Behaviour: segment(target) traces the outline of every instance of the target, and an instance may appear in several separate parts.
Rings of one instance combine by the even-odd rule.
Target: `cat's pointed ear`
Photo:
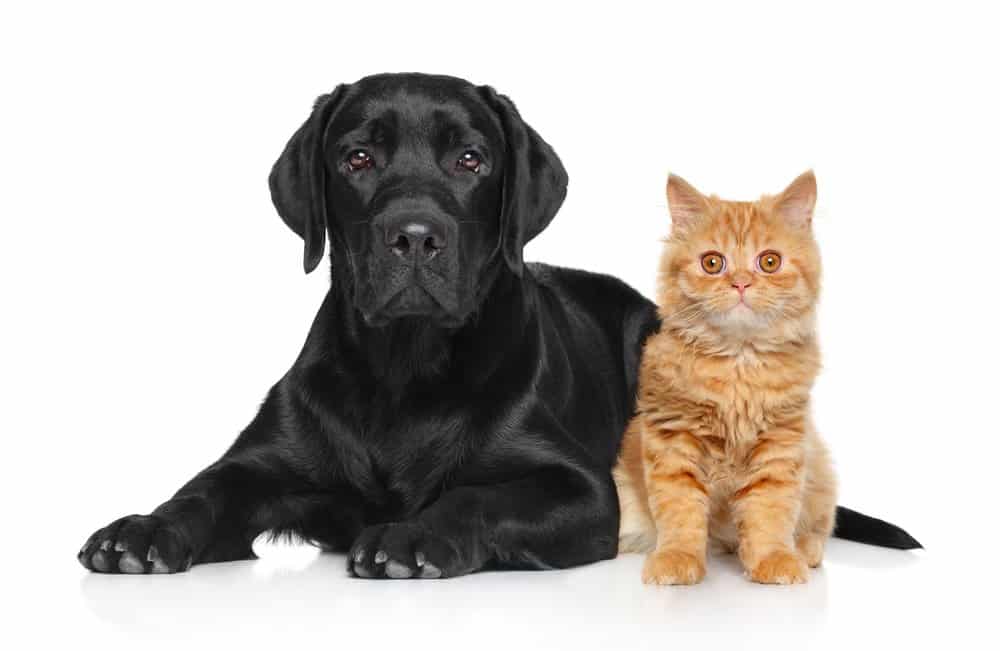
[[[811,223],[817,198],[817,185],[815,176],[812,170],[808,170],[793,181],[776,199],[776,206],[778,213],[784,217],[787,222],[795,226],[804,226],[808,227]]]
[[[671,218],[674,225],[682,227],[688,226],[705,214],[707,205],[705,197],[689,183],[677,175],[669,174],[666,191]]]

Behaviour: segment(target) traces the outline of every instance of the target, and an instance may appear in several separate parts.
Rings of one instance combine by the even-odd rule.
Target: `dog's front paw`
[[[138,574],[183,572],[191,566],[192,552],[184,542],[182,536],[161,518],[154,516],[131,515],[122,518],[99,530],[92,535],[78,553],[78,559],[83,566],[95,572]]]
[[[443,578],[466,573],[475,568],[465,567],[461,555],[454,545],[443,537],[431,533],[423,524],[406,522],[372,526],[363,530],[348,553],[348,572],[357,577],[401,579],[414,578]]]

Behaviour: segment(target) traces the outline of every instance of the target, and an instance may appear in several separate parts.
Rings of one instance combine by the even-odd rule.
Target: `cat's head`
[[[779,195],[765,196],[754,202],[736,202],[703,195],[681,178],[671,175],[666,186],[673,226],[661,260],[659,298],[662,316],[695,335],[706,333],[724,337],[780,339],[797,338],[811,331],[819,291],[820,257],[811,226],[816,197],[816,181],[812,171],[800,175]]]

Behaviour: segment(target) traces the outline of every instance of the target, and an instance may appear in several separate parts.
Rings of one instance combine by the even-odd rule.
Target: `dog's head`
[[[349,85],[342,85],[317,100],[311,115],[293,136],[270,174],[272,200],[285,223],[305,240],[304,267],[308,273],[320,263],[328,236],[335,269],[355,306],[369,325],[382,325],[398,317],[422,315],[449,327],[462,324],[478,307],[496,269],[505,267],[517,275],[523,273],[522,247],[546,227],[565,198],[567,173],[552,148],[523,121],[511,101],[491,88],[448,77],[413,74],[391,74],[368,77]]]

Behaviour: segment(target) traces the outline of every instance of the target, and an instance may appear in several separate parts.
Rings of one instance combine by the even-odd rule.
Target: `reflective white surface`
[[[260,560],[196,566],[189,573],[167,576],[97,575],[59,563],[40,573],[24,566],[15,569],[15,578],[33,586],[41,602],[11,620],[12,627],[40,643],[65,644],[75,641],[104,648],[252,648],[307,644],[333,648],[367,643],[376,648],[448,649],[474,647],[478,649],[549,648],[600,649],[658,648],[675,637],[698,632],[699,648],[735,644],[738,649],[759,644],[788,648],[837,646],[856,638],[864,649],[875,640],[893,641],[974,635],[971,626],[986,623],[935,587],[943,584],[939,560],[925,552],[900,552],[835,541],[830,544],[827,562],[804,586],[760,586],[746,581],[734,556],[713,556],[706,582],[690,588],[649,587],[638,580],[642,557],[634,555],[566,571],[483,573],[446,581],[373,581],[350,578],[344,572],[344,558],[300,546],[257,544]]]

